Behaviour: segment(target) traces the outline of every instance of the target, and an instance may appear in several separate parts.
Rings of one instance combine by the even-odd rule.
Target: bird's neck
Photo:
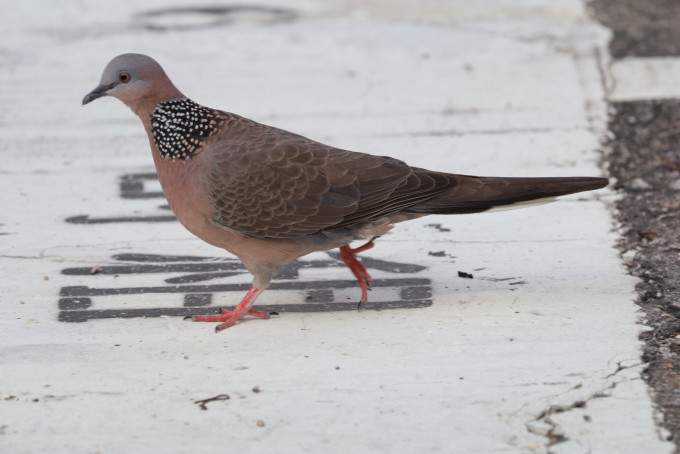
[[[185,160],[190,159],[200,152],[210,137],[219,132],[227,119],[226,114],[220,111],[202,106],[184,97],[155,104],[154,108],[149,110],[149,115],[141,115],[150,139],[160,155],[164,159],[169,158],[173,160]]]

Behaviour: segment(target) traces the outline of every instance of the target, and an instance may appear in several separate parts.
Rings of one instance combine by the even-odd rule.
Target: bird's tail
[[[602,188],[608,184],[608,179],[593,177],[563,177],[529,178],[480,177],[460,175],[456,175],[459,184],[431,199],[410,207],[404,211],[408,213],[435,214],[458,214],[477,213],[497,209],[508,209],[533,204],[547,203],[559,196]]]

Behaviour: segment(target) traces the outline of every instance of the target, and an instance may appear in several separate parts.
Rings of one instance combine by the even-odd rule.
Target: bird
[[[147,133],[156,170],[164,194],[176,218],[193,235],[238,257],[253,277],[249,291],[233,309],[222,309],[220,315],[197,315],[190,318],[196,321],[218,322],[216,333],[233,325],[247,315],[267,320],[270,314],[253,308],[257,298],[270,284],[278,266],[314,252],[339,248],[340,257],[355,277],[361,290],[359,309],[367,302],[371,276],[356,255],[372,248],[376,239],[388,233],[395,224],[429,215],[469,214],[550,201],[559,196],[602,188],[608,184],[608,179],[600,177],[482,177],[449,173],[413,167],[398,159],[341,149],[231,113],[198,104],[178,90],[159,63],[144,54],[126,53],[113,58],[104,69],[99,84],[82,99],[82,106],[107,95],[119,99],[139,117]],[[351,247],[351,242],[365,240],[361,246]]]

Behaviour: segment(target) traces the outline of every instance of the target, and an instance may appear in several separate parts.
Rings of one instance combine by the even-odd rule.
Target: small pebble
[[[632,263],[636,255],[636,251],[631,249],[622,254],[622,258],[624,262],[629,264]]]
[[[680,191],[680,179],[677,180],[669,184],[669,188],[673,190],[677,190]]]
[[[647,190],[652,188],[652,187],[648,182],[643,179],[638,177],[633,179],[628,186],[630,188],[628,189],[639,190]]]

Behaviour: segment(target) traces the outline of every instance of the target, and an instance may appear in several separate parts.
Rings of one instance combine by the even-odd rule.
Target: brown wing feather
[[[364,222],[394,212],[423,200],[417,193],[429,192],[436,184],[422,185],[420,177],[414,178],[411,168],[399,160],[336,149],[285,131],[265,126],[234,115],[224,133],[206,150],[211,156],[210,188],[211,201],[215,209],[214,220],[222,225],[255,237],[289,238],[317,233],[322,230]]]

